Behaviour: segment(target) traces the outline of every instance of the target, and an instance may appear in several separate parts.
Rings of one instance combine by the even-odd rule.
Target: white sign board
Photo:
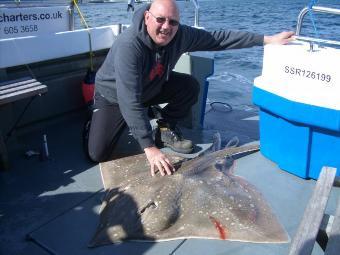
[[[53,6],[49,7],[32,7],[0,8],[0,39],[20,37],[28,36],[32,36],[50,33],[65,31],[69,30],[70,23],[69,6]]]

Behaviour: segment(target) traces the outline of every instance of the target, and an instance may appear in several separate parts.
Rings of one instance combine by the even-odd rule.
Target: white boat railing
[[[333,45],[335,45],[340,46],[340,42],[335,40],[328,40],[324,39],[316,38],[301,36],[300,35],[302,27],[302,23],[305,16],[309,11],[313,11],[319,13],[324,13],[329,14],[340,15],[340,9],[318,6],[313,6],[312,8],[306,7],[301,10],[298,16],[296,31],[296,39],[304,41]]]
[[[199,27],[199,5],[198,0],[192,0],[193,3],[195,8],[195,18],[194,25],[195,27]]]

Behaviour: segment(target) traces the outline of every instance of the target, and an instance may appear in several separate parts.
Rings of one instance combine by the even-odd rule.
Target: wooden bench
[[[38,81],[35,79],[28,77],[20,79],[1,83],[0,84],[0,105],[2,105],[17,101],[18,100],[42,94],[47,92],[47,86],[42,84]]]
[[[324,213],[326,208],[328,199],[335,180],[336,172],[336,168],[327,167],[323,167],[313,192],[312,196],[309,201],[306,208],[301,222],[290,247],[289,255],[311,255],[315,242],[319,239],[323,240],[321,246],[327,255],[336,255],[340,254],[340,199],[337,200],[337,209],[335,213],[334,220],[331,225],[330,235],[326,238],[318,238],[318,236],[326,231],[320,228],[325,215]]]
[[[0,106],[20,100],[26,98],[32,98],[27,104],[22,112],[17,119],[8,133],[7,132],[6,138],[10,136],[15,129],[18,124],[29,106],[35,97],[42,94],[47,92],[47,86],[42,84],[38,81],[30,77],[26,77],[20,79],[8,81],[0,83]],[[0,131],[0,170],[8,169],[9,167],[7,151],[5,143],[7,139],[3,138]]]

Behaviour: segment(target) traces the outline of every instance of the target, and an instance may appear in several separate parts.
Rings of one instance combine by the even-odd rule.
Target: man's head
[[[168,44],[174,37],[178,29],[179,15],[179,11],[175,0],[155,0],[151,5],[149,11],[146,11],[144,15],[145,23],[149,35],[157,46],[164,46]]]

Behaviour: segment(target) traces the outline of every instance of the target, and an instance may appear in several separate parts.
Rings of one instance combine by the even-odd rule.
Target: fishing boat
[[[250,143],[257,145],[261,143],[261,151],[238,156],[234,171],[256,187],[263,195],[292,240],[286,243],[250,243],[222,240],[186,239],[161,242],[126,242],[89,249],[88,244],[98,224],[100,207],[105,191],[99,169],[99,165],[89,161],[84,153],[82,131],[88,117],[88,108],[83,97],[82,85],[89,70],[98,70],[114,40],[127,27],[121,24],[85,29],[74,29],[73,15],[76,10],[74,5],[38,6],[26,9],[24,5],[20,5],[20,12],[25,12],[30,22],[23,20],[4,23],[1,30],[0,49],[1,54],[0,65],[0,216],[0,254],[7,254],[158,254],[324,254],[325,248],[329,254],[339,254],[339,204],[340,190],[335,175],[338,159],[340,138],[338,122],[339,108],[324,111],[320,108],[331,108],[339,102],[326,106],[310,107],[311,101],[290,105],[292,98],[273,87],[281,73],[308,79],[306,70],[302,76],[302,67],[297,75],[297,66],[277,65],[276,54],[285,46],[270,46],[266,48],[263,74],[255,80],[254,102],[259,106],[233,110],[228,105],[217,102],[207,102],[208,78],[213,72],[214,59],[206,53],[186,53],[179,61],[174,70],[194,75],[200,83],[201,90],[198,102],[193,108],[189,117],[182,123],[183,133],[197,144],[209,145],[215,132],[219,132],[223,141],[232,140],[235,146],[243,146]],[[318,43],[335,44],[339,42],[322,42],[316,39],[301,37],[299,42],[290,46],[299,52],[300,48],[322,52],[326,46],[317,48]],[[9,21],[18,15],[16,6],[1,7],[2,18]],[[321,82],[330,84],[336,74],[329,70],[313,74]],[[310,123],[310,119],[293,114],[306,110],[322,123]],[[324,13],[340,14],[340,10],[314,6],[312,10]],[[309,8],[302,10],[299,18],[297,32],[301,29],[301,23]],[[328,163],[317,157],[322,151],[326,151]],[[321,141],[315,147],[310,140],[312,136]],[[40,17],[48,22],[37,22],[33,17]],[[330,170],[321,172],[320,164]],[[285,112],[286,106],[297,111]],[[332,118],[326,118],[325,114],[331,114]],[[198,24],[198,9],[195,15]],[[329,99],[336,90],[331,90]],[[295,83],[289,88],[295,90]],[[319,245],[314,241],[318,237]],[[313,172],[308,171],[313,165]]]

